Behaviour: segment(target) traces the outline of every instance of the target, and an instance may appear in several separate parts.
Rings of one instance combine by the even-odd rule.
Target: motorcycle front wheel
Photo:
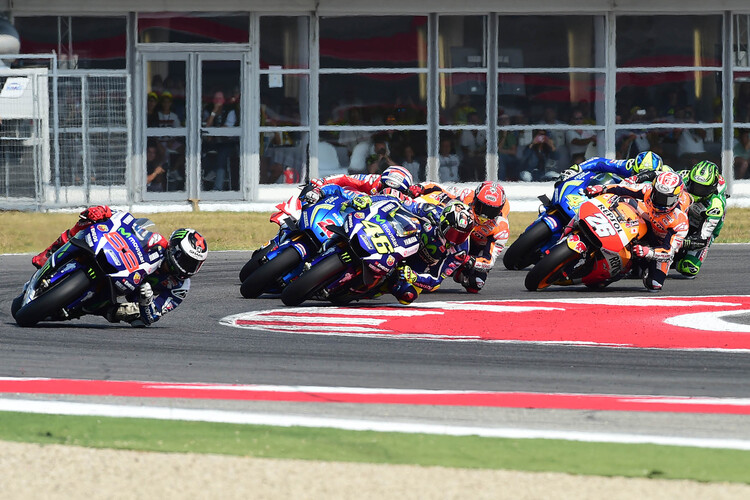
[[[319,290],[331,282],[337,276],[346,269],[346,264],[342,262],[338,254],[334,254],[319,262],[314,266],[300,275],[297,279],[285,287],[281,295],[282,302],[288,306],[297,306],[310,298]]]
[[[250,274],[256,270],[261,265],[260,260],[274,247],[270,244],[266,246],[256,250],[248,261],[243,267],[240,272],[239,276],[240,282],[244,282]]]
[[[529,228],[516,239],[505,251],[503,257],[503,263],[507,270],[521,270],[536,262],[539,249],[543,244],[551,238],[552,232],[544,222],[541,221]]]
[[[86,292],[90,285],[89,279],[85,271],[81,269],[74,272],[62,279],[51,288],[47,289],[29,303],[17,310],[15,315],[15,319],[18,325],[24,327],[29,327],[34,325],[45,318],[55,314],[68,304]]]
[[[559,279],[565,266],[581,258],[581,255],[569,248],[565,242],[557,245],[550,250],[549,254],[546,255],[530,270],[525,279],[525,286],[528,290],[533,291],[544,289]]]
[[[243,282],[240,289],[241,293],[244,298],[256,298],[261,295],[264,291],[275,284],[278,279],[292,270],[301,262],[301,258],[298,252],[294,248],[290,247],[283,251],[274,258],[261,265],[253,272],[251,272]]]

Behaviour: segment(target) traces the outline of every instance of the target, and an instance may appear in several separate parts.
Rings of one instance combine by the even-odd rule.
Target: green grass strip
[[[647,445],[604,444],[557,440],[487,438],[374,432],[294,427],[282,427],[142,419],[68,416],[0,412],[0,440],[148,451],[189,453],[208,453],[255,457],[391,464],[414,464],[426,466],[559,472],[576,474],[649,478],[688,479],[710,482],[724,481],[750,483],[750,451]]]

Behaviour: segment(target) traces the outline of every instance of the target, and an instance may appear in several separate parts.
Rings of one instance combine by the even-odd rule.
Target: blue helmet
[[[662,158],[657,154],[651,151],[644,151],[637,155],[633,164],[633,173],[638,174],[642,172],[654,170],[659,170],[663,165]]]

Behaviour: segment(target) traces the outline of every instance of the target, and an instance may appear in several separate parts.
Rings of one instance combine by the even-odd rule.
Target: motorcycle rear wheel
[[[40,321],[58,312],[65,306],[80,296],[89,288],[90,284],[89,278],[84,270],[77,270],[57,283],[51,288],[46,290],[34,300],[17,310],[15,317],[17,324],[22,327],[28,327],[33,326]]]
[[[278,279],[292,270],[301,262],[301,258],[298,252],[294,248],[290,247],[283,251],[274,258],[261,265],[255,271],[251,272],[243,282],[240,289],[241,293],[244,298],[256,298],[262,294],[266,289],[275,284]]]
[[[521,270],[536,262],[539,248],[552,236],[552,232],[544,222],[539,222],[520,235],[505,251],[503,257],[503,263],[508,270]]]
[[[302,274],[294,281],[284,288],[281,295],[282,302],[288,306],[295,306],[299,305],[310,298],[319,290],[331,282],[330,281],[346,269],[346,264],[340,260],[339,255],[335,254],[326,258]]]
[[[557,245],[551,249],[549,254],[546,255],[530,270],[525,279],[525,286],[528,290],[533,291],[540,290],[548,287],[560,278],[564,267],[570,263],[579,259],[581,255],[571,249],[564,242]]]

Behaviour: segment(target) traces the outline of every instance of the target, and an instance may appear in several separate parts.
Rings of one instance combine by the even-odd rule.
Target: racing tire
[[[262,294],[268,287],[274,285],[278,279],[294,269],[301,261],[301,256],[294,248],[290,247],[283,251],[274,258],[261,265],[255,271],[251,272],[243,282],[240,289],[241,295],[245,298],[256,298]]]
[[[548,287],[560,278],[563,270],[566,265],[581,258],[580,254],[569,248],[565,242],[557,245],[550,250],[549,254],[546,255],[530,270],[525,279],[525,286],[528,290],[533,291],[540,290]]]
[[[14,298],[11,304],[11,309],[12,317],[15,319],[17,311],[21,308],[23,300],[23,294],[22,294],[15,298]]]
[[[248,261],[242,268],[239,274],[240,282],[244,282],[250,274],[260,267],[261,263],[261,259],[273,248],[270,244],[255,251],[254,251],[251,257]]]
[[[517,238],[505,251],[503,257],[503,263],[507,270],[520,270],[525,268],[537,261],[539,248],[552,237],[552,232],[545,222],[539,222],[528,229]]]
[[[19,309],[15,314],[15,319],[17,324],[22,327],[30,327],[61,310],[64,306],[85,293],[91,283],[85,271],[83,270],[77,270],[43,293],[35,299]]]
[[[296,306],[301,304],[310,298],[319,290],[331,282],[337,276],[346,269],[347,265],[341,260],[337,253],[326,258],[302,274],[294,281],[284,288],[281,295],[282,302],[288,306]]]

